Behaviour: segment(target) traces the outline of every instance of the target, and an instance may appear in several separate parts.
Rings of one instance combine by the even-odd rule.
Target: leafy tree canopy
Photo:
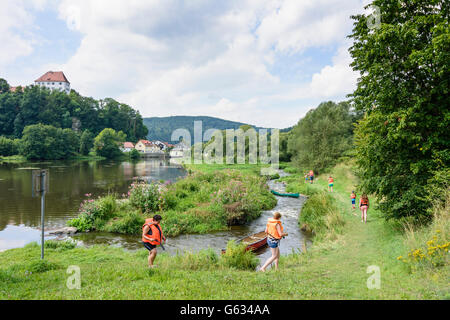
[[[357,109],[366,112],[366,116],[361,122],[356,132],[357,158],[363,180],[362,187],[365,192],[375,194],[381,202],[381,208],[388,218],[398,218],[413,217],[417,219],[428,218],[427,213],[433,199],[440,195],[432,185],[441,184],[441,190],[450,177],[448,167],[450,158],[449,145],[449,107],[450,51],[449,12],[450,2],[443,0],[418,0],[410,1],[388,0],[374,0],[370,6],[377,6],[381,14],[381,24],[379,28],[369,28],[367,15],[359,15],[352,17],[355,21],[353,32],[350,37],[355,41],[350,51],[354,60],[352,67],[361,73],[357,88],[352,97]]]
[[[332,102],[323,102],[318,108],[311,111],[297,124],[289,134],[288,147],[288,153],[292,156],[292,160],[297,167],[307,170],[312,169],[316,172],[320,172],[334,165],[341,156],[348,150],[352,148],[353,142],[353,124],[358,117],[357,113],[353,113],[348,102],[342,102],[338,104]],[[283,151],[283,143],[281,147]]]
[[[106,158],[111,159],[119,157],[122,153],[120,149],[120,145],[126,140],[126,135],[122,131],[118,132],[112,129],[108,128],[102,131],[94,140],[94,149],[98,155]]]

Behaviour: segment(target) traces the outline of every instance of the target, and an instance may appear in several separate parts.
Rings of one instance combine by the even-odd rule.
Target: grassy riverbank
[[[436,235],[435,242],[441,245],[448,241],[449,228],[448,217],[448,208],[436,208],[436,221],[431,226],[406,232],[397,225],[385,222],[380,213],[371,207],[367,226],[361,223],[360,218],[353,216],[349,198],[356,181],[348,165],[339,165],[332,172],[335,179],[334,207],[339,210],[343,223],[330,239],[325,236],[317,237],[312,250],[305,254],[282,257],[279,272],[270,271],[266,274],[240,270],[235,267],[240,263],[224,263],[217,254],[210,252],[173,257],[162,255],[158,257],[159,268],[151,271],[146,269],[147,251],[128,252],[121,249],[108,247],[78,248],[65,247],[49,249],[47,255],[50,264],[43,266],[36,262],[39,256],[39,248],[35,245],[0,253],[0,299],[7,299],[232,299],[441,299],[450,298],[448,279],[449,269],[448,260],[436,265],[415,261],[406,262],[396,259],[400,256],[407,256],[411,249],[423,248]],[[288,189],[292,191],[303,191],[305,187],[318,193],[326,189],[326,176],[319,176],[315,186],[304,186],[299,174],[288,179]],[[78,265],[81,271],[81,290],[70,290],[66,288],[67,266]],[[372,290],[367,289],[367,280],[372,274],[367,273],[368,266],[378,266],[380,270],[381,288]],[[321,232],[331,232],[326,227]]]
[[[15,155],[17,156],[0,157],[0,162],[24,162],[28,160],[24,157],[19,155]]]
[[[181,234],[204,233],[222,230],[226,230],[229,226],[244,224],[260,216],[261,212],[273,208],[276,204],[276,199],[270,192],[266,184],[267,179],[260,176],[255,167],[247,166],[238,166],[232,170],[227,166],[191,166],[187,169],[189,173],[187,177],[174,183],[147,184],[136,180],[131,186],[129,194],[120,197],[112,195],[99,199],[88,199],[83,203],[78,217],[69,222],[70,226],[76,227],[82,231],[100,231],[139,235],[145,219],[157,213],[163,217],[162,226],[167,236],[176,236]]]

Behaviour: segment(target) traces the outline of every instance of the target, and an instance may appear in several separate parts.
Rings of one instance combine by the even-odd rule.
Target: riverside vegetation
[[[368,22],[373,17],[362,14],[354,16],[353,44],[349,51],[353,59],[352,68],[360,73],[356,89],[348,103],[325,102],[313,110],[288,133],[282,135],[280,141],[281,158],[287,162],[281,167],[292,176],[282,178],[288,192],[301,193],[309,197],[300,217],[298,226],[314,234],[314,246],[307,252],[281,257],[279,271],[268,275],[254,272],[255,264],[251,254],[231,243],[228,247],[233,256],[218,256],[215,252],[186,253],[173,257],[162,254],[159,269],[145,271],[147,251],[130,252],[111,247],[73,248],[71,244],[57,244],[50,248],[47,262],[38,262],[39,247],[35,245],[0,253],[0,298],[11,299],[228,299],[450,299],[449,272],[449,185],[450,175],[448,86],[450,41],[448,23],[449,6],[442,0],[416,0],[413,5],[398,5],[396,1],[374,0],[369,6],[378,8],[383,18],[379,28],[371,29]],[[232,166],[240,172],[228,172],[229,166],[206,166],[194,168],[188,178],[173,185],[134,186],[138,191],[131,190],[125,200],[119,203],[112,197],[92,201],[103,209],[93,218],[88,213],[73,222],[85,227],[118,232],[129,232],[141,227],[142,211],[158,210],[165,214],[165,228],[170,235],[219,230],[231,223],[239,223],[257,216],[259,210],[272,205],[272,199],[257,173],[258,167]],[[371,206],[368,213],[368,224],[362,224],[358,211],[353,212],[349,195],[353,191],[369,194]],[[82,271],[82,291],[69,290],[64,286],[67,276],[65,271],[69,265],[79,265]],[[379,267],[381,284],[380,289],[370,290],[367,285],[371,267]],[[305,184],[304,173],[312,169],[316,174],[315,185]],[[236,199],[234,190],[251,192],[244,202]],[[335,180],[334,193],[327,193],[327,179],[331,174]],[[140,195],[151,194],[154,201],[139,204]],[[125,214],[124,208],[131,209],[131,214]]]
[[[133,182],[128,193],[121,196],[110,195],[99,199],[87,199],[82,203],[79,216],[68,222],[69,226],[75,227],[82,231],[102,231],[118,233],[140,235],[145,219],[157,213],[163,217],[162,226],[166,236],[175,236],[187,233],[206,233],[214,231],[225,230],[230,226],[242,224],[251,221],[260,216],[262,210],[272,209],[276,204],[276,199],[269,191],[266,178],[258,175],[248,167],[242,170],[218,170],[221,166],[204,166],[190,166],[188,176],[175,183],[166,182],[154,183],[147,183],[137,180]]]
[[[415,261],[404,262],[397,259],[419,248],[427,248],[427,243],[437,234],[436,244],[440,245],[448,243],[449,225],[448,201],[446,207],[435,207],[435,223],[424,227],[406,227],[390,222],[386,222],[378,210],[370,208],[368,225],[361,224],[360,218],[352,215],[349,195],[358,181],[352,172],[352,164],[339,164],[331,171],[336,180],[335,191],[324,199],[332,199],[332,205],[316,205],[316,200],[310,204],[311,215],[301,218],[299,225],[308,223],[316,234],[313,248],[304,254],[294,254],[282,257],[280,263],[281,269],[269,276],[253,272],[257,263],[251,253],[246,253],[233,244],[229,244],[230,254],[223,257],[209,250],[172,256],[162,254],[159,258],[159,269],[149,270],[145,268],[148,254],[144,249],[134,252],[106,246],[96,246],[89,248],[79,248],[69,243],[47,242],[47,262],[43,263],[38,260],[40,250],[38,244],[30,244],[26,248],[10,250],[0,254],[2,265],[0,269],[0,298],[5,299],[324,299],[440,299],[449,298],[448,273],[448,252],[443,262],[434,264]],[[319,176],[316,184],[312,186],[304,184],[301,173],[294,173],[289,177],[283,178],[289,190],[309,194],[311,198],[326,191],[326,175]],[[81,268],[82,290],[68,290],[65,285],[67,279],[66,268],[74,264]],[[367,285],[367,266],[380,266],[382,283],[380,290],[368,290]],[[338,215],[339,227],[328,223],[329,215]],[[287,171],[296,172],[295,168],[288,166]]]

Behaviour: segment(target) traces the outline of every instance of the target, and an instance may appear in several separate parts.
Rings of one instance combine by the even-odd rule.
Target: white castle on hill
[[[70,83],[62,71],[56,72],[50,71],[45,74],[35,81],[35,85],[48,88],[51,90],[58,90],[63,91],[67,93],[69,93],[71,89],[70,84]]]

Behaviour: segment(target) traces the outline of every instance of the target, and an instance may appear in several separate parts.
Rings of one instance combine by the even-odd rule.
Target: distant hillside
[[[148,140],[160,140],[166,142],[170,142],[172,133],[177,129],[186,129],[190,131],[192,138],[194,138],[194,121],[203,121],[203,132],[210,129],[226,130],[227,129],[238,129],[243,125],[247,125],[244,123],[230,121],[212,117],[200,116],[196,117],[186,116],[173,116],[175,117],[156,118],[158,117],[150,118],[144,118],[144,125],[146,125],[149,131],[148,136]],[[252,126],[257,130],[262,129],[262,128]]]

